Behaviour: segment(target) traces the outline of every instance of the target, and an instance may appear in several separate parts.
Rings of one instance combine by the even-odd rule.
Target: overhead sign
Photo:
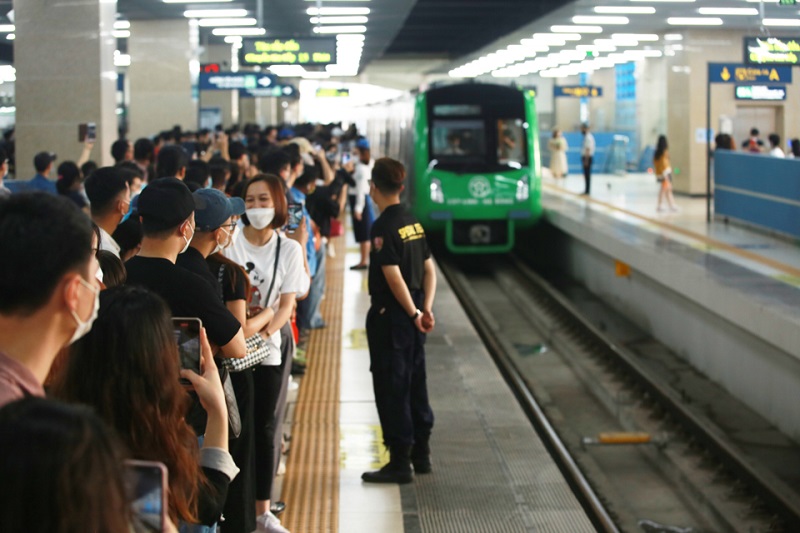
[[[765,101],[781,101],[786,100],[787,89],[785,85],[777,85],[773,86],[763,85],[741,85],[735,87],[735,99],[740,100]]]
[[[277,79],[274,75],[254,72],[223,72],[210,74],[201,72],[199,76],[199,90],[234,90],[245,89],[268,88],[276,85]]]
[[[779,5],[787,5],[792,6],[796,5],[796,0],[779,0]]]
[[[321,87],[316,90],[316,97],[320,98],[333,97],[350,97],[349,88],[327,88]]]
[[[797,39],[793,38],[777,37],[744,37],[744,61],[748,64],[771,65],[796,65],[800,64],[800,44]]]
[[[264,38],[247,38],[243,39],[240,51],[240,63],[246,65],[326,65],[336,63],[336,37],[320,37],[318,38],[274,38],[270,39]]]
[[[204,63],[200,65],[200,72],[205,73],[217,73],[221,72],[221,63]]]
[[[785,66],[750,66],[742,64],[724,63],[709,63],[709,83],[792,83],[792,71],[791,67]]]
[[[275,84],[274,86],[266,88],[240,89],[239,92],[240,97],[247,98],[276,97],[292,98],[300,94],[295,86],[287,84]]]
[[[572,97],[576,98],[593,97],[602,97],[603,94],[602,87],[596,86],[554,86],[554,97]]]

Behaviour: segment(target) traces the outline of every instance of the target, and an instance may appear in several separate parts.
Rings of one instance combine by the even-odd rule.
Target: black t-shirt
[[[207,262],[212,273],[220,286],[223,301],[227,303],[231,301],[242,300],[247,301],[246,272],[242,269],[217,261],[212,257],[208,257]]]
[[[189,247],[184,253],[177,255],[176,265],[201,277],[209,283],[215,294],[219,295],[221,291],[217,278],[212,273],[206,260],[200,252],[193,247]]]
[[[330,237],[331,219],[339,216],[340,207],[338,202],[333,198],[329,186],[318,186],[313,193],[307,196],[307,208],[311,217],[317,225],[322,236]]]
[[[206,330],[210,341],[219,346],[223,346],[229,343],[241,328],[241,324],[228,310],[207,280],[172,263],[166,259],[135,256],[125,264],[128,276],[126,284],[142,286],[155,292],[165,299],[175,317],[199,317]]]
[[[402,205],[396,204],[386,208],[374,223],[371,230],[371,245],[369,272],[369,292],[373,299],[381,300],[393,296],[382,270],[381,266],[398,265],[409,291],[421,290],[424,276],[424,263],[431,255],[423,227]]]

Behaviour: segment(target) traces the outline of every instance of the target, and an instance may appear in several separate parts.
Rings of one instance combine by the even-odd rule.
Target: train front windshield
[[[524,117],[524,107],[505,103],[493,102],[479,105],[472,104],[468,105],[439,104],[431,106],[430,150],[429,161],[436,161],[436,169],[465,173],[502,171],[522,168],[528,164],[526,123]]]

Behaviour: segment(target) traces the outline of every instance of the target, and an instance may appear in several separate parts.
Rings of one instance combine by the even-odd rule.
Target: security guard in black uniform
[[[390,462],[378,471],[364,473],[361,478],[366,482],[389,483],[409,483],[413,480],[412,462],[417,473],[431,472],[429,440],[434,420],[427,393],[424,345],[426,333],[432,331],[435,323],[432,307],[436,288],[435,270],[423,228],[400,204],[400,194],[404,187],[405,169],[399,161],[383,157],[374,164],[369,193],[382,213],[372,226],[369,272],[369,288],[371,303],[366,324],[374,391],[385,444],[390,452]]]

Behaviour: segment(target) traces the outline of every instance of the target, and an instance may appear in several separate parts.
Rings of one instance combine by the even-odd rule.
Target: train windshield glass
[[[498,138],[497,151],[497,156],[498,164],[508,166],[514,168],[520,168],[527,164],[525,146],[524,146],[526,138],[522,119],[501,119],[497,121],[497,134]]]
[[[432,157],[442,162],[465,162],[474,161],[479,162],[485,160],[485,129],[483,120],[461,119],[452,119],[448,120],[434,120],[432,131]]]

